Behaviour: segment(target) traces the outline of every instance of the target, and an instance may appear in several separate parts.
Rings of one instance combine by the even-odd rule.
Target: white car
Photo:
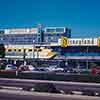
[[[60,72],[60,71],[63,72],[64,70],[65,69],[58,67],[49,67],[45,69],[48,69],[49,71]]]
[[[5,68],[5,70],[17,69],[17,67],[11,64],[7,64]]]

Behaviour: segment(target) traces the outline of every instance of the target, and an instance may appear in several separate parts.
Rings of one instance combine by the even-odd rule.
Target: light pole
[[[26,50],[23,46],[23,55],[24,65],[26,65],[26,60],[25,62],[26,54]]]
[[[88,70],[88,47],[86,47],[86,53],[87,57],[86,66]]]
[[[34,54],[35,50],[35,40],[33,40],[33,60],[35,57],[35,52]]]

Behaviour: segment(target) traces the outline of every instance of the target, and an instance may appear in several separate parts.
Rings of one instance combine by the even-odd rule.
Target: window
[[[48,42],[49,38],[48,40],[48,37],[45,37],[45,42]]]
[[[21,52],[21,49],[18,49],[18,52]]]
[[[27,50],[30,52],[33,50],[31,49]]]
[[[46,29],[46,32],[55,32],[55,29]]]
[[[4,34],[4,30],[0,30],[0,34]]]
[[[43,50],[40,49],[37,51],[41,52]]]
[[[11,52],[12,50],[13,49],[8,49],[8,52]]]
[[[34,47],[34,51],[37,51],[36,47],[35,49]]]
[[[56,28],[56,32],[60,32],[64,33],[64,28]]]
[[[13,50],[16,52],[16,49]]]

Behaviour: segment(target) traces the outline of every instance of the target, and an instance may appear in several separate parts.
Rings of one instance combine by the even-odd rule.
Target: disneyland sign
[[[67,39],[68,46],[97,46],[97,38],[68,38],[68,41]]]

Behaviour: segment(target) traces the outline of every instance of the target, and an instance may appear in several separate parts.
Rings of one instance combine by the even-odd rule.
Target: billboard
[[[66,37],[62,37],[59,39],[59,43],[58,44],[63,47],[67,47],[67,46],[97,46],[97,45],[100,46],[100,41],[99,40],[100,40],[100,38],[97,39],[97,38],[66,38]],[[99,42],[98,42],[99,41]]]
[[[68,39],[68,45],[71,46],[97,46],[97,38],[72,38]]]
[[[14,29],[5,29],[5,34],[29,34],[38,33],[38,28],[21,28],[17,29],[18,28]]]

